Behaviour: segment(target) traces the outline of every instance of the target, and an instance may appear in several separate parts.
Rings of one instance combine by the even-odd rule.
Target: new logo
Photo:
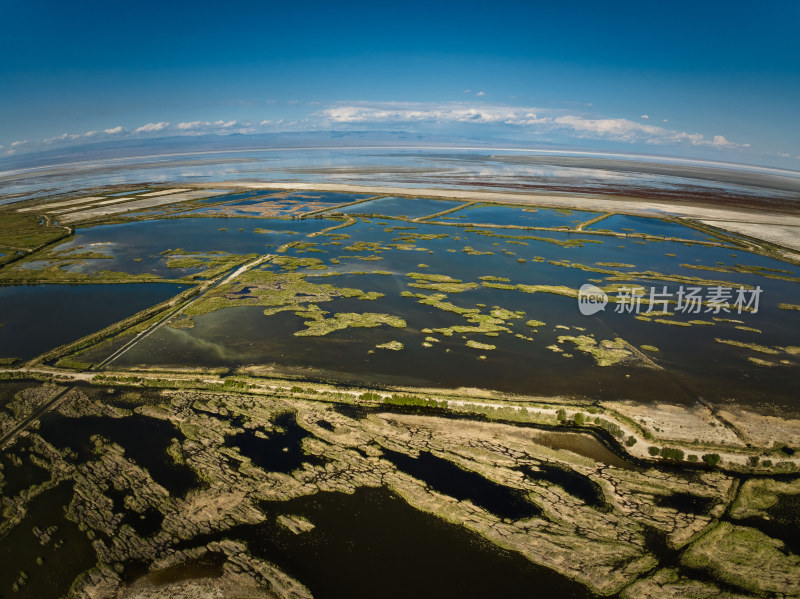
[[[582,285],[579,290],[578,299],[578,306],[581,313],[586,316],[592,315],[604,309],[608,302],[608,296],[603,290],[596,286],[588,283]]]

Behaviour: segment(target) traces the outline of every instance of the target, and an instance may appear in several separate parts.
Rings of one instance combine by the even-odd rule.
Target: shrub
[[[775,469],[780,472],[797,472],[797,467],[794,462],[779,462],[775,465]]]
[[[749,459],[749,464],[753,467],[754,467],[758,466],[759,462],[760,461],[758,456],[750,456]]]
[[[651,456],[657,456],[660,452],[659,448],[654,446],[652,446],[648,448],[648,452],[649,452]]]
[[[701,459],[707,464],[713,466],[717,465],[720,462],[721,458],[719,455],[719,454],[713,453],[709,454],[704,454]]]
[[[682,461],[684,458],[684,451],[676,448],[663,447],[660,453],[662,458],[675,460],[678,461]]]
[[[557,419],[560,423],[566,420],[566,411],[562,408],[557,411]]]
[[[695,454],[690,454],[687,459],[691,462],[697,462],[698,460],[698,456]]]
[[[625,443],[627,447],[631,447],[637,443],[637,439],[633,436],[629,436]]]
[[[771,460],[770,460],[767,459],[762,461],[762,466],[768,468],[772,467],[773,464]]]
[[[574,415],[574,421],[576,425],[581,426],[584,424],[585,418],[583,414],[579,412]]]
[[[621,438],[624,434],[622,429],[616,424],[612,422],[602,419],[595,420],[599,425],[610,433],[617,438]]]

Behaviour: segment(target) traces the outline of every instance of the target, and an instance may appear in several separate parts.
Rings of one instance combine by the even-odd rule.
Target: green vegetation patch
[[[518,286],[511,284],[504,283],[485,281],[481,283],[483,287],[490,288],[506,290],[516,290]]]
[[[720,343],[751,350],[766,354],[775,355],[780,353],[778,350],[754,343],[749,343],[733,340],[715,338],[714,341]]]
[[[800,557],[784,551],[783,543],[775,540],[754,528],[738,526],[722,521],[719,525],[690,546],[682,555],[681,562],[688,567],[707,570],[720,580],[748,591],[761,594],[770,593],[780,594],[784,596],[798,596],[800,592]]]
[[[511,329],[505,326],[505,321],[501,319],[488,315],[478,313],[476,314],[465,314],[464,316],[471,325],[455,325],[450,327],[433,329],[434,332],[450,337],[454,334],[466,334],[470,333],[487,334],[505,332],[511,333]]]
[[[301,267],[310,270],[326,270],[328,267],[324,264],[322,260],[315,258],[284,256],[279,256],[272,259],[272,263],[282,267],[285,270],[290,271],[294,271]]]
[[[523,292],[531,294],[540,292],[560,295],[577,298],[578,294],[578,290],[569,287],[558,285],[560,286],[548,285],[533,285],[519,284],[514,287]]]
[[[627,349],[628,345],[622,338],[616,338],[612,340],[603,340],[599,343],[593,337],[585,335],[580,336],[559,336],[558,341],[559,345],[567,342],[573,343],[578,351],[591,355],[599,366],[608,366],[616,364],[632,355],[631,351]]]
[[[504,320],[521,319],[526,314],[522,311],[512,311],[498,306],[494,306],[490,313],[492,317],[497,318]]]
[[[195,324],[192,318],[182,315],[181,316],[174,318],[169,321],[168,326],[175,328],[194,328]]]
[[[0,246],[24,249],[33,249],[65,237],[71,233],[67,228],[59,226],[52,226],[42,223],[42,218],[37,214],[14,212],[10,210],[0,211]]]
[[[310,306],[308,310],[295,312],[299,316],[310,318],[305,323],[306,329],[294,333],[295,336],[323,336],[335,331],[351,328],[371,328],[386,325],[396,328],[406,328],[406,321],[399,317],[393,315],[381,313],[336,313],[331,319],[324,316],[329,313],[324,311],[315,306]]]
[[[288,272],[276,272],[261,270],[251,270],[242,274],[233,282],[215,288],[200,299],[186,308],[184,315],[195,316],[226,308],[244,306],[261,306],[266,308],[265,314],[270,315],[283,311],[298,311],[309,305],[331,301],[337,298],[354,298],[362,300],[376,300],[384,295],[378,292],[366,292],[359,289],[339,287],[328,284],[316,284],[309,281],[304,273]]]
[[[479,284],[472,282],[465,283],[457,282],[443,282],[441,283],[437,282],[417,281],[408,285],[410,287],[428,290],[439,291],[446,293],[459,293],[477,288]]]
[[[371,242],[359,241],[351,244],[343,248],[349,251],[359,252],[366,251],[372,252],[390,249],[385,247],[380,243],[376,242]]]
[[[493,255],[495,252],[487,251],[481,251],[477,250],[470,246],[465,246],[462,250],[462,252],[471,255]]]
[[[687,327],[691,327],[692,325],[691,323],[660,318],[657,318],[653,321],[661,324],[665,324],[675,326]]]
[[[165,279],[154,274],[148,273],[133,274],[114,271],[99,271],[91,273],[79,272],[71,272],[63,269],[61,264],[54,264],[38,270],[21,268],[10,265],[0,271],[0,278],[4,283],[13,284],[65,283],[74,284],[146,282],[169,282],[173,279]]]
[[[554,244],[563,247],[581,247],[585,244],[589,243],[600,244],[604,242],[602,240],[588,239],[559,239],[528,235],[515,235],[499,234],[489,230],[474,228],[467,228],[466,232],[473,233],[489,237],[505,239],[526,240],[539,241]]]
[[[463,308],[449,302],[443,301],[448,297],[444,294],[433,294],[429,296],[422,294],[415,294],[409,293],[409,295],[419,298],[419,302],[418,303],[432,306],[440,310],[451,312],[462,315],[476,315],[480,313],[479,308]]]
[[[751,356],[746,359],[751,362],[759,366],[770,367],[777,366],[780,364],[766,360],[756,357]]]
[[[597,266],[602,266],[614,268],[633,268],[636,266],[632,264],[613,262],[596,262]]]
[[[404,349],[404,344],[401,342],[395,340],[374,346],[378,349],[385,349],[394,351],[398,351]]]
[[[800,495],[800,480],[785,482],[767,478],[763,479],[752,478],[744,482],[736,498],[731,507],[730,513],[732,518],[741,519],[752,517],[769,517],[768,510],[778,505],[779,495]]]
[[[472,348],[484,350],[492,350],[496,349],[496,345],[482,343],[473,340],[469,340],[466,342],[466,346]]]
[[[408,277],[417,280],[422,280],[427,282],[450,283],[459,283],[463,282],[448,275],[429,273],[419,273],[413,272],[405,274]]]

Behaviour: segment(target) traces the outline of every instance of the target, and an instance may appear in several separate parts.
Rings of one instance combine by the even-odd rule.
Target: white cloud
[[[113,135],[120,134],[126,132],[121,125],[113,128],[108,128],[101,131],[95,130],[88,131],[82,135],[85,137],[94,137],[102,133],[108,135]]]
[[[10,145],[12,148],[29,143],[29,140],[18,140],[20,141],[15,141],[10,144]]]
[[[719,135],[715,135],[713,139],[713,145],[718,146],[729,146],[736,145],[729,141],[723,136]]]
[[[667,123],[668,122],[668,118],[667,120],[666,118],[662,120],[663,123]]]
[[[642,124],[625,119],[594,119],[571,115],[554,118],[554,123],[570,129],[580,137],[588,136],[613,139],[619,141],[626,141],[630,142],[641,141],[641,137],[658,137],[665,131],[659,127]]]
[[[228,128],[236,125],[238,121],[234,120],[233,120],[225,122],[226,121],[219,120],[214,123],[216,126],[224,128]]]
[[[161,131],[169,126],[169,122],[159,122],[157,123],[149,123],[138,128],[134,130],[134,133],[145,133]]]
[[[460,103],[437,105],[391,103],[380,105],[339,106],[323,110],[320,114],[335,123],[403,122],[446,122],[521,125],[530,125],[541,121],[537,116],[536,109],[523,109],[512,107],[485,105],[470,105]]]
[[[71,141],[77,139],[82,136],[78,134],[62,133],[61,135],[49,138],[44,138],[43,143],[49,144],[55,142],[67,141]]]
[[[650,118],[648,114],[642,114],[640,118],[645,120],[649,120],[649,118]]]
[[[476,96],[484,96],[485,94],[485,92],[484,91],[480,91],[478,92],[477,92]]]
[[[748,144],[737,144],[720,135],[707,139],[703,134],[683,132],[621,118],[598,118],[576,114],[569,114],[564,110],[544,109],[540,108],[460,102],[446,104],[396,103],[357,103],[331,107],[317,113],[333,125],[341,124],[386,123],[405,125],[424,122],[442,124],[470,123],[517,127],[535,134],[558,132],[579,138],[605,139],[631,143],[666,144],[683,144],[723,148],[748,147]]]
[[[207,126],[211,124],[207,122],[195,121],[193,122],[181,122],[176,125],[177,129],[182,130],[189,130],[197,128],[204,125]]]

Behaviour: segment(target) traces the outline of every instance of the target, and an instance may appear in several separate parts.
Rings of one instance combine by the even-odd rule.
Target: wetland
[[[131,185],[103,185],[100,173],[94,183],[51,198],[48,194],[0,208],[0,225],[33,227],[29,242],[0,267],[0,359],[0,597],[167,597],[180,592],[279,597],[524,596],[605,597],[774,597],[800,594],[797,503],[800,496],[800,406],[797,395],[800,263],[790,249],[673,215],[534,203],[419,192],[244,184],[131,181]],[[578,307],[579,288],[588,282],[606,294],[606,308],[586,315]],[[678,290],[693,287],[704,299],[683,311]],[[758,305],[736,306],[737,291],[750,297],[757,290]],[[625,293],[635,287],[645,290],[634,304]]]

